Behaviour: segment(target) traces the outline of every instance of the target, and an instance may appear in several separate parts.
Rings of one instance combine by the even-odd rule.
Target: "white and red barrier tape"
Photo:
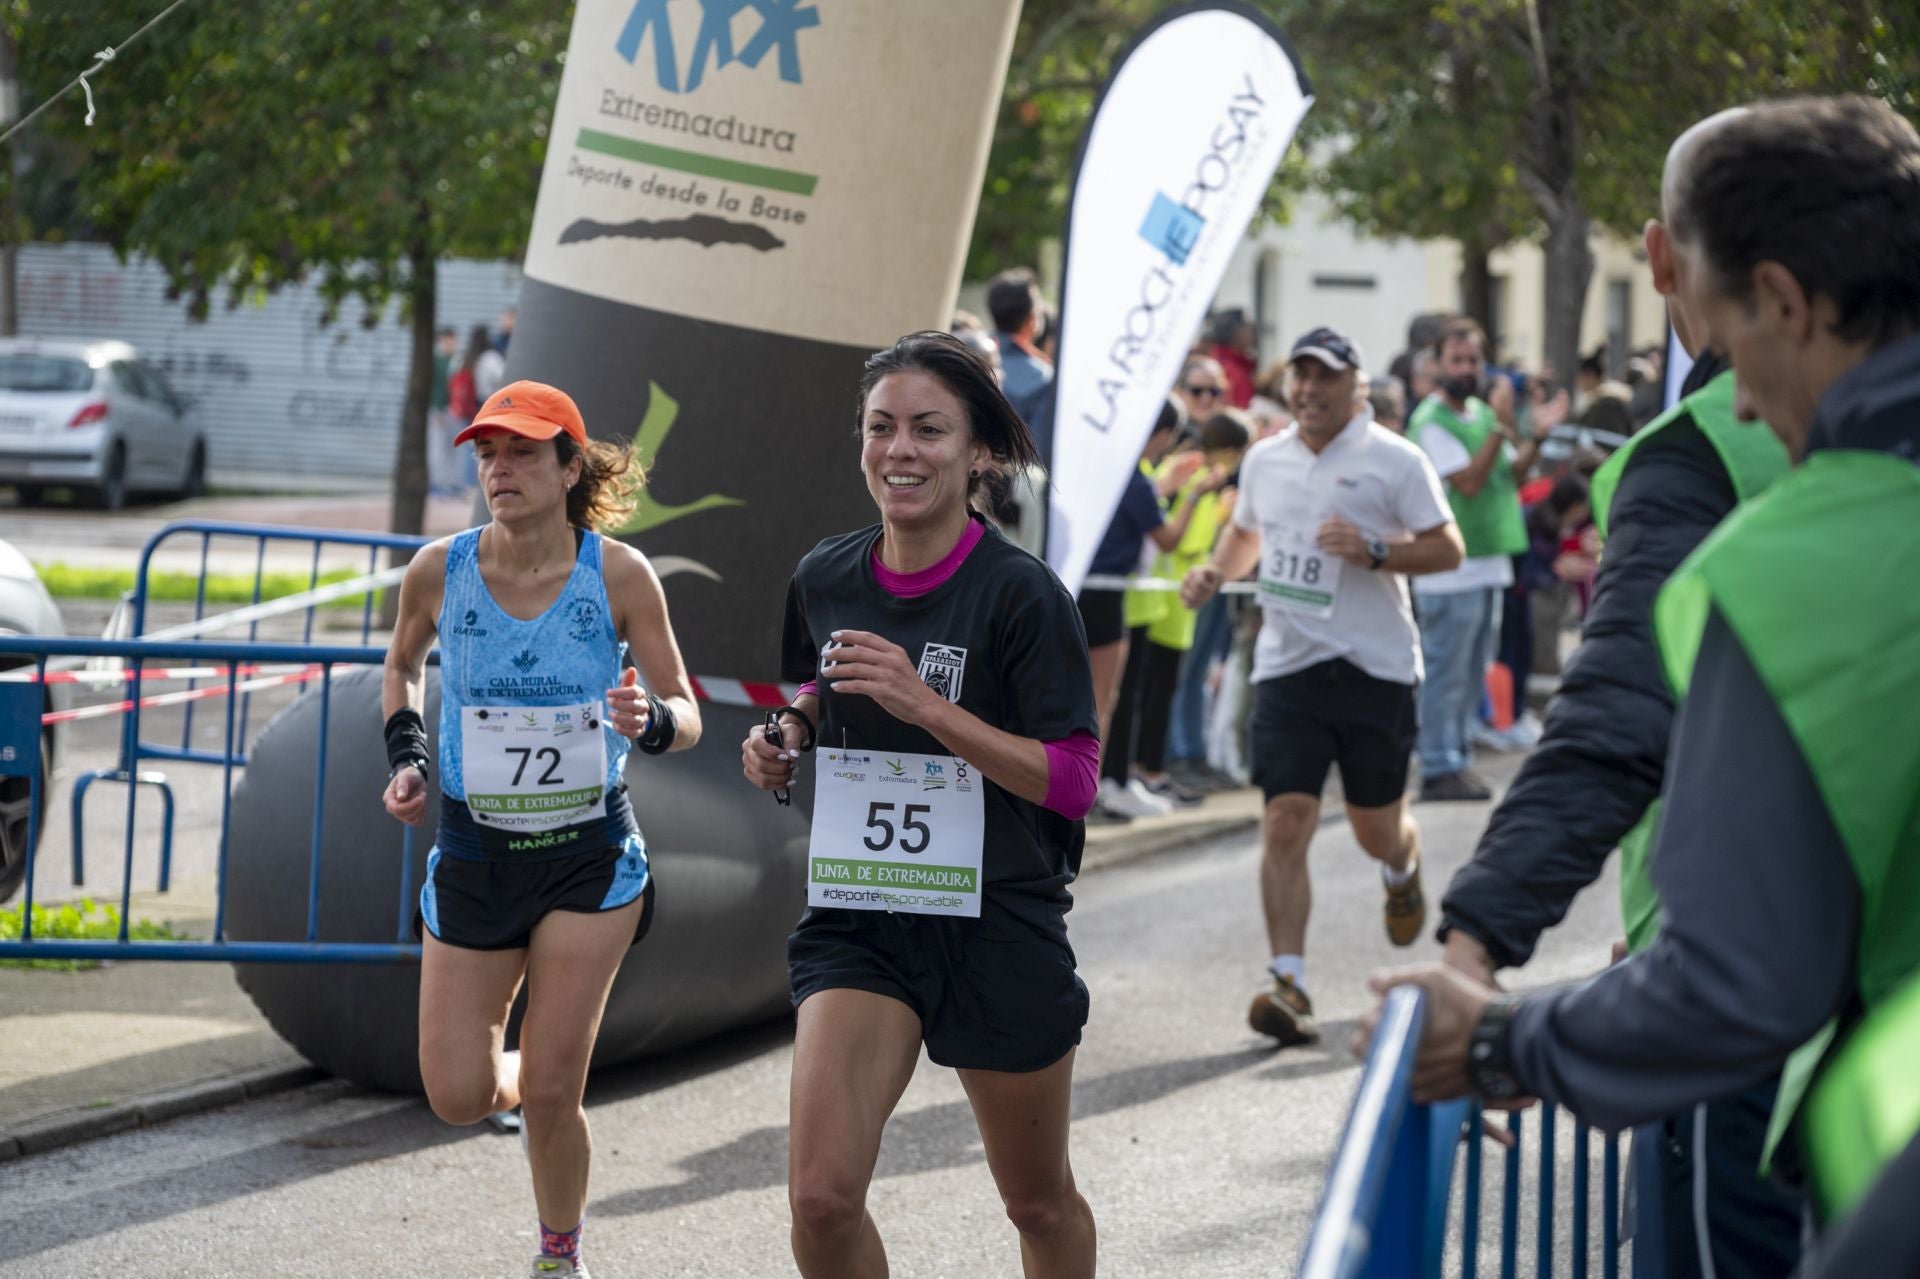
[[[324,666],[316,664],[280,674],[241,681],[232,685],[222,684],[201,688],[98,704],[47,713],[42,716],[43,726],[131,712],[137,706],[141,708],[161,707],[228,695],[230,691],[245,692],[305,682],[320,676],[325,670]]]
[[[248,678],[231,685],[231,691],[246,692],[307,682],[319,677],[326,668],[321,664],[286,666],[215,666],[148,669],[140,673],[143,680],[176,680],[226,677],[230,669]],[[798,694],[797,686],[709,677],[689,677],[696,699],[719,705],[774,709],[791,703]],[[157,708],[228,695],[230,685],[219,685],[91,705],[43,714],[43,726],[126,713],[136,708]],[[133,671],[123,668],[113,670],[48,672],[44,678],[47,684],[112,683],[130,681]],[[20,672],[11,672],[12,679],[19,681]],[[36,677],[28,671],[29,683]]]

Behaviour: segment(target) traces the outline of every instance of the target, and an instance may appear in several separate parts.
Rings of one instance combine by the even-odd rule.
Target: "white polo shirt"
[[[1399,543],[1452,520],[1437,471],[1420,448],[1372,421],[1371,410],[1364,409],[1317,455],[1300,437],[1298,425],[1254,446],[1243,459],[1234,523],[1261,536],[1262,578],[1270,578],[1270,557],[1292,547],[1295,554],[1309,548],[1321,522],[1336,514],[1355,525],[1364,537]],[[1263,593],[1264,622],[1255,652],[1252,679],[1257,682],[1283,676],[1329,660],[1343,657],[1377,679],[1414,685],[1422,676],[1420,645],[1404,576],[1340,562],[1330,615],[1323,617],[1279,606]]]

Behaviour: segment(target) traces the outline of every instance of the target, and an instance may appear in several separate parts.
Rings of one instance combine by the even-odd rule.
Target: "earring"
[[[977,468],[970,471],[971,478],[978,479],[981,473]]]

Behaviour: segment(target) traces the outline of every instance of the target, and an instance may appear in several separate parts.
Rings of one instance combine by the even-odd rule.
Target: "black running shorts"
[[[979,919],[880,911],[811,910],[788,940],[788,954],[794,1006],[825,989],[858,989],[890,997],[912,1008],[922,1022],[922,1037],[932,1062],[945,1067],[1027,1073],[1050,1067],[1078,1043],[1089,1012],[1089,994],[1076,972],[1062,912],[1041,911],[1053,921],[1043,926],[998,904],[988,896]]]
[[[1417,686],[1377,679],[1344,659],[1335,659],[1255,684],[1249,738],[1252,777],[1267,799],[1294,793],[1321,797],[1329,767],[1338,763],[1345,802],[1358,808],[1388,807],[1406,792],[1410,758],[1417,739]]]
[[[423,927],[442,943],[467,949],[493,950],[525,948],[536,925],[551,911],[598,913],[619,909],[639,899],[644,901],[633,940],[636,945],[651,926],[655,893],[644,841],[637,832],[622,845],[544,860],[458,858],[437,848],[430,854],[416,918],[416,934]]]

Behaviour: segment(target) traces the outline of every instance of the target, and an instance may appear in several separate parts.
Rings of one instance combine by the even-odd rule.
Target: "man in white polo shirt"
[[[1313,1042],[1319,1035],[1304,984],[1304,939],[1312,899],[1306,858],[1330,765],[1339,764],[1347,815],[1361,848],[1383,864],[1386,932],[1397,947],[1413,943],[1426,919],[1418,866],[1419,834],[1406,806],[1407,772],[1416,737],[1416,690],[1421,677],[1421,651],[1404,576],[1446,571],[1459,565],[1464,552],[1437,474],[1421,449],[1371,421],[1358,348],[1342,334],[1323,326],[1298,339],[1290,352],[1288,386],[1294,425],[1250,450],[1242,463],[1238,504],[1209,564],[1191,570],[1181,594],[1191,608],[1258,565],[1263,622],[1253,664],[1254,710],[1249,731],[1253,778],[1263,791],[1261,897],[1270,942],[1272,982],[1253,1000],[1248,1023],[1285,1045]]]

